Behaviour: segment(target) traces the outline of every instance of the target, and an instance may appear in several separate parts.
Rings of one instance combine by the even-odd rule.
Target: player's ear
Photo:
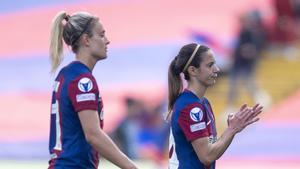
[[[196,67],[192,66],[189,66],[187,70],[190,76],[195,76],[196,74]]]
[[[80,39],[80,41],[83,46],[89,46],[90,44],[90,39],[88,35],[89,34],[84,33],[84,35],[83,33]]]

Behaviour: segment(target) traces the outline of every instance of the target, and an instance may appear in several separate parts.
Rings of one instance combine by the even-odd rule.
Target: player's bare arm
[[[78,113],[79,115],[80,121],[84,131],[86,139],[97,151],[101,153],[102,156],[116,165],[123,169],[137,169],[137,168],[132,161],[117,148],[117,147],[102,129],[100,128],[99,117],[96,111],[94,110],[83,110]]]
[[[234,135],[241,131],[246,127],[251,124],[252,124],[260,119],[257,117],[262,111],[263,107],[258,104],[257,104],[252,108],[248,107],[245,103],[235,115],[229,115],[228,120],[228,127],[217,141],[214,143],[209,142],[209,138],[207,137],[197,139],[192,142],[193,147],[196,152],[198,157],[201,162],[208,166],[208,165],[222,156],[222,155],[226,150],[232,141],[234,137]]]

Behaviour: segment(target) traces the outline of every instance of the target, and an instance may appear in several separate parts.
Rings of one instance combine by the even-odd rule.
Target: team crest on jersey
[[[93,83],[92,83],[91,79],[84,77],[85,78],[81,78],[78,83],[78,87],[80,91],[84,92],[88,92],[91,91],[93,87]]]
[[[203,116],[203,114],[202,110],[198,107],[193,107],[195,108],[191,109],[190,113],[190,117],[194,122],[198,122],[202,120]]]

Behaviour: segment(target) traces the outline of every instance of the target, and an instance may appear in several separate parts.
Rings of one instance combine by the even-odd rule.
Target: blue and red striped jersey
[[[192,146],[191,142],[199,138],[209,137],[210,142],[215,142],[217,137],[214,115],[209,102],[205,97],[199,98],[193,93],[186,89],[179,95],[174,104],[173,109],[171,120],[171,127],[169,145],[169,169],[215,169],[215,161],[210,166],[206,166],[198,159],[197,155]]]
[[[57,169],[64,168],[89,169],[94,169],[98,168],[99,160],[99,155],[86,140],[84,132],[81,125],[78,113],[83,110],[96,110],[99,114],[100,127],[103,128],[103,104],[96,81],[88,67],[78,61],[74,61],[62,69],[57,76],[53,88],[51,114],[50,130],[49,151],[51,155],[51,158],[49,162],[49,168],[53,168]]]

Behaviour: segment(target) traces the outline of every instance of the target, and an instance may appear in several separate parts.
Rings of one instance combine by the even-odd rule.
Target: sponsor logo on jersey
[[[83,93],[85,94],[80,94],[76,95],[76,100],[77,102],[88,101],[95,101],[96,99],[96,97],[94,93]]]
[[[192,133],[193,132],[205,129],[206,127],[206,126],[205,122],[201,122],[199,123],[195,123],[197,124],[190,125],[190,129]]]
[[[92,83],[91,79],[84,77],[85,78],[81,78],[78,83],[78,87],[81,92],[87,92],[91,91],[93,87],[93,83]]]
[[[194,122],[198,122],[202,120],[203,116],[203,112],[202,111],[199,107],[194,107],[196,108],[191,109],[190,113],[190,117]]]

